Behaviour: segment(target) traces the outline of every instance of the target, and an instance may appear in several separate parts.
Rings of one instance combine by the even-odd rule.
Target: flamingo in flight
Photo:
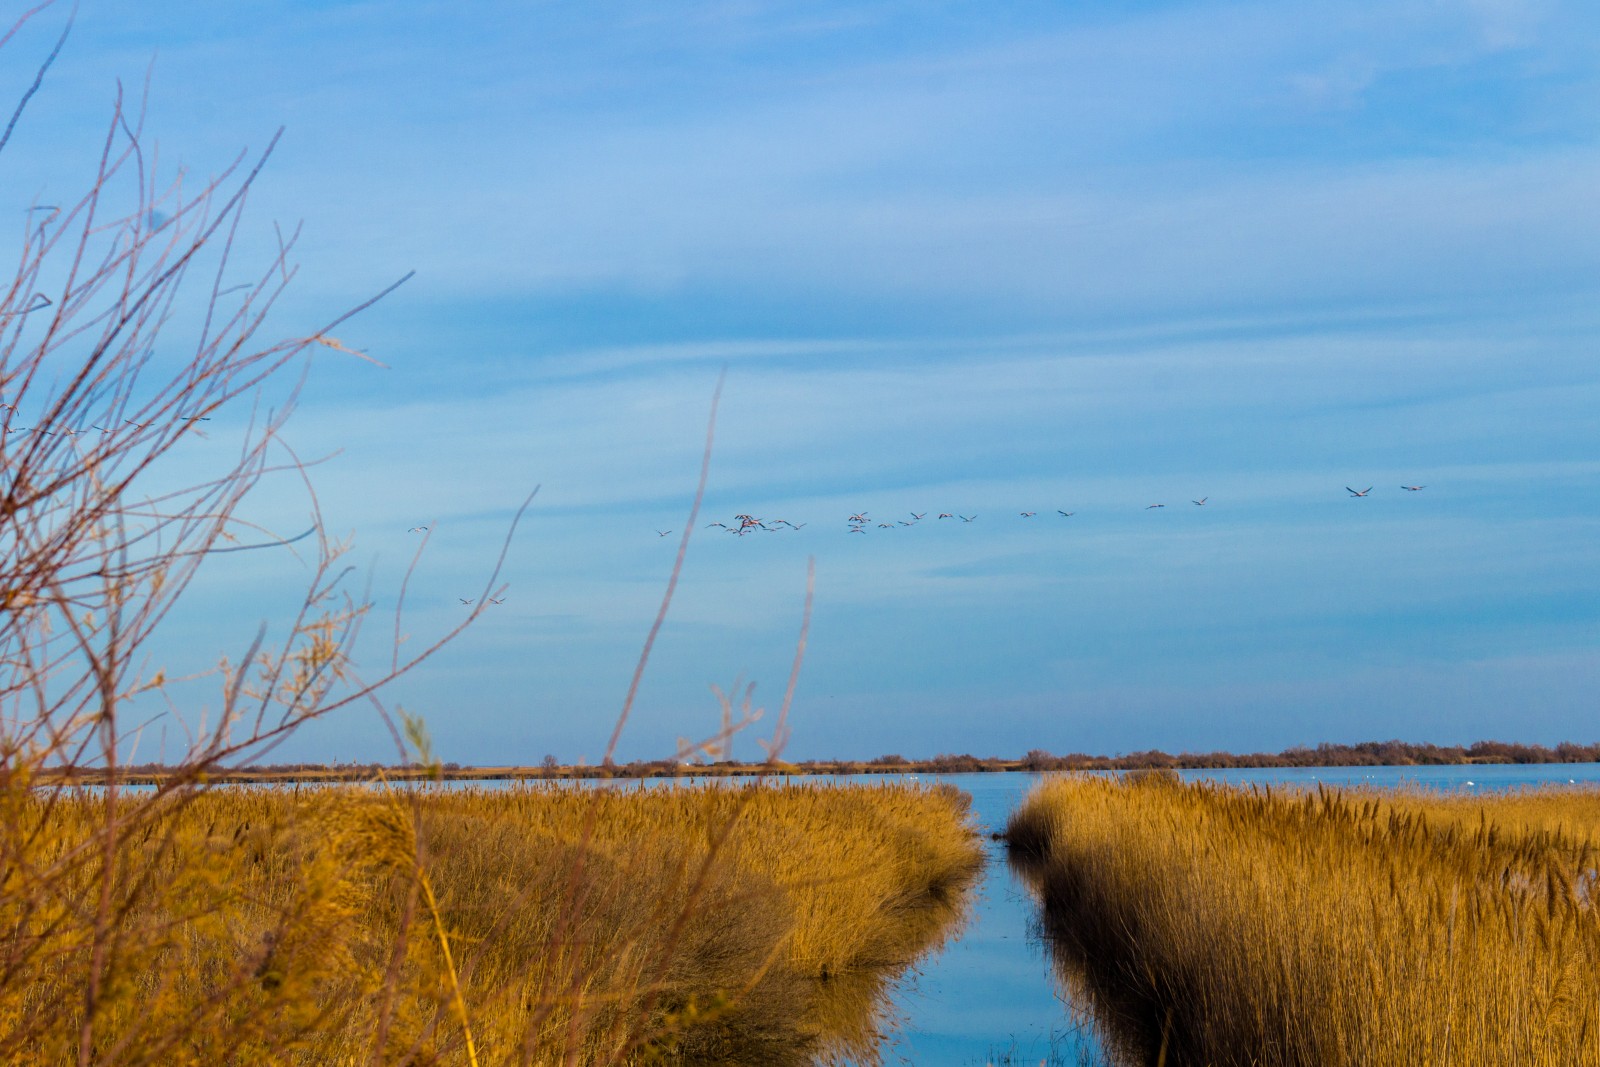
[[[1210,497],[1206,496],[1208,497],[1203,497],[1197,500],[1194,500],[1191,502],[1197,506],[1204,506]]]
[[[1405,490],[1414,492],[1423,490],[1427,487],[1424,485],[1405,485],[1400,487]]]
[[[658,536],[663,538],[670,535],[674,531],[662,531],[656,530]]]
[[[957,516],[964,522],[971,523],[977,516],[975,515],[970,517],[962,515],[964,516]]]
[[[1076,512],[1068,512],[1058,509],[1058,514],[1064,517],[1069,517],[1073,516]]]
[[[954,517],[953,513],[939,513],[936,519],[942,520],[947,518]]]
[[[1165,503],[1158,503],[1147,506],[1146,510],[1165,507]]]
[[[1373,487],[1369,487],[1366,489],[1361,491],[1357,491],[1350,487],[1346,486],[1348,492],[1354,497],[1365,497],[1371,492]]]
[[[1023,517],[1026,518],[1032,517],[1037,513],[1030,511],[1026,511],[1018,513]]]
[[[427,532],[430,528],[426,526],[415,526],[408,529],[407,533],[420,532]]]
[[[868,522],[867,513],[864,511],[859,513],[853,514],[849,517],[848,521],[852,523],[864,523]]]

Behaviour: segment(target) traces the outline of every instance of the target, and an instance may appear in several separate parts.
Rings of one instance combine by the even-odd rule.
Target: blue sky
[[[300,276],[275,325],[302,332],[413,269],[415,280],[342,331],[391,369],[329,355],[316,362],[288,439],[306,455],[338,451],[315,475],[331,529],[348,535],[380,611],[390,607],[419,522],[435,526],[406,627],[419,638],[448,626],[480,587],[516,503],[536,483],[542,491],[511,547],[508,600],[392,696],[427,719],[444,758],[473,764],[599,757],[666,578],[693,489],[712,388],[728,367],[704,523],[743,513],[807,523],[798,533],[698,536],[619,756],[651,758],[718,722],[708,683],[756,680],[758,703],[777,703],[793,656],[809,556],[816,557],[816,616],[793,716],[792,756],[1279,748],[1328,741],[1594,740],[1600,676],[1600,136],[1600,9],[1574,2],[1081,3],[619,4],[130,4],[83,0],[71,38],[0,167],[0,206],[11,210],[79,188],[119,78],[136,86],[153,60],[148,126],[167,162],[203,175],[288,128],[250,207],[246,251],[266,250],[273,221],[304,223]],[[292,562],[237,557],[208,574],[166,636],[174,659],[209,663],[278,617]],[[390,742],[365,711],[307,729],[283,758],[385,758]],[[12,99],[65,16],[49,11],[7,49],[0,87]],[[295,531],[306,505],[290,482],[263,488],[256,514]],[[887,522],[929,512],[918,525],[851,536],[845,517],[862,509]]]

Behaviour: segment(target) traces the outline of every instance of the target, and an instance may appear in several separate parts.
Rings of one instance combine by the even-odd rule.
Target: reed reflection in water
[[[978,873],[975,869],[971,876],[901,910],[887,934],[883,960],[814,982],[813,993],[795,1048],[794,1064],[849,1064],[871,1067],[882,1064],[885,1039],[902,1020],[894,995],[909,971],[918,961],[941,949],[969,920]]]

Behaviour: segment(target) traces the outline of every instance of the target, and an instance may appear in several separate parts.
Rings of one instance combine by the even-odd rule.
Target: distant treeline
[[[1323,743],[1314,747],[1296,746],[1276,754],[1266,753],[1239,754],[1225,752],[1168,754],[1157,749],[1114,757],[1074,754],[1055,756],[1043,750],[1032,750],[1020,761],[1025,770],[1054,770],[1058,769],[1115,770],[1155,768],[1185,768],[1208,769],[1238,768],[1441,765],[1486,763],[1515,764],[1581,763],[1600,762],[1600,742],[1587,745],[1563,742],[1553,747],[1496,741],[1480,741],[1467,746],[1445,746],[1394,741],[1343,744]]]
[[[808,761],[797,765],[809,773],[853,773],[883,771],[911,771],[931,773],[962,773],[1006,771],[1129,770],[1161,768],[1194,769],[1482,764],[1531,764],[1600,762],[1600,743],[1586,745],[1564,742],[1554,747],[1484,740],[1468,746],[1444,746],[1393,741],[1346,744],[1323,743],[1313,747],[1297,746],[1278,753],[1235,753],[1223,752],[1170,754],[1157,749],[1114,756],[1074,753],[1059,755],[1035,748],[1020,759],[947,754],[914,761],[898,755],[883,755],[865,764],[846,761]]]
[[[1600,762],[1600,742],[1588,745],[1566,742],[1551,746],[1483,740],[1464,747],[1391,741],[1350,744],[1323,743],[1314,747],[1296,746],[1277,753],[1169,753],[1153,750],[1110,756],[1075,753],[1060,755],[1034,748],[1019,759],[951,753],[915,760],[892,754],[868,760],[815,760],[772,764],[732,762],[696,763],[663,760],[571,766],[549,757],[536,766],[467,767],[451,761],[433,769],[414,762],[402,765],[286,763],[222,770],[208,777],[215,781],[371,780],[383,775],[396,779],[431,777],[450,779],[637,778],[697,776],[744,776],[777,773],[810,775],[927,773],[932,774],[1032,771],[1175,769],[1581,763]],[[133,782],[162,780],[172,770],[159,763],[119,767],[119,779]],[[94,769],[80,769],[75,776],[92,781],[101,775]]]

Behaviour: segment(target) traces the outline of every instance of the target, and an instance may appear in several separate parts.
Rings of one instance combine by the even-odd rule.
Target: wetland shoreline
[[[750,777],[804,778],[867,775],[933,775],[1067,771],[1310,769],[1580,764],[1600,762],[1600,745],[1565,742],[1552,746],[1483,740],[1464,747],[1390,741],[1294,747],[1278,753],[1183,753],[1175,755],[1156,750],[1113,756],[1076,753],[1058,756],[1036,748],[1020,758],[950,754],[914,760],[891,754],[867,760],[813,760],[798,762],[686,762],[663,760],[593,765],[555,763],[549,759],[538,765],[462,766],[456,763],[387,765],[378,763],[290,764],[206,769],[206,783],[318,783],[437,780],[464,782]],[[37,775],[42,784],[104,784],[107,775],[101,768],[44,768]],[[175,770],[158,763],[118,768],[117,782],[132,785],[160,785],[170,780]],[[194,767],[182,771],[192,781]]]

